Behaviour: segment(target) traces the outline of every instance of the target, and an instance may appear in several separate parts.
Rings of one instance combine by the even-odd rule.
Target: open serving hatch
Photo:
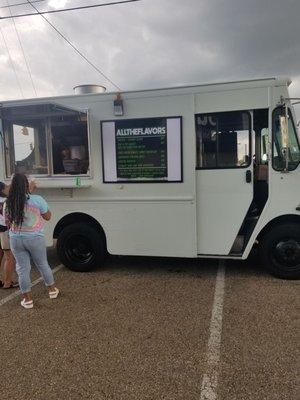
[[[51,184],[45,179],[42,186],[51,187],[72,187],[85,186],[81,177],[90,177],[90,162],[88,116],[88,111],[71,109],[57,104],[49,103],[33,104],[10,106],[0,108],[0,115],[2,123],[1,135],[3,139],[6,176],[8,179],[14,172],[20,172],[35,176],[37,178],[51,178]],[[69,178],[63,180],[60,178]]]

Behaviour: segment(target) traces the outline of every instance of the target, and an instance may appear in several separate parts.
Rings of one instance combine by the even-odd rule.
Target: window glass
[[[70,112],[65,115],[59,115],[51,117],[50,124],[52,143],[53,174],[87,174],[89,169],[88,131],[87,126],[87,115],[84,113],[75,113]]]
[[[274,111],[273,116],[273,165],[274,169],[280,171],[284,170],[286,166],[285,157],[283,153],[284,149],[283,150],[282,142],[280,122],[280,116],[285,115],[285,111],[281,106]],[[300,152],[299,143],[296,130],[293,121],[291,114],[289,110],[288,128],[289,138],[288,161],[288,170],[294,170],[299,165],[300,159]]]
[[[269,109],[257,109],[253,111],[253,130],[255,133],[255,165],[268,165],[269,139]]]
[[[12,173],[19,172],[37,175],[49,175],[49,168],[47,158],[46,133],[45,124],[44,120],[21,118],[23,119],[14,118],[13,121],[5,120],[3,125],[5,133],[7,150],[6,153],[6,158],[7,174],[9,177]]]
[[[261,141],[260,152],[261,150],[260,159],[260,164],[268,164],[268,143],[269,133],[268,128],[263,128],[261,131]]]
[[[197,154],[197,168],[230,168],[245,167],[250,164],[250,114],[246,112],[226,112],[222,113],[196,115]]]
[[[45,127],[43,124],[27,124],[22,126],[22,125],[13,124],[13,138],[15,153],[15,160],[16,172],[22,172],[30,174],[48,174],[46,142]]]

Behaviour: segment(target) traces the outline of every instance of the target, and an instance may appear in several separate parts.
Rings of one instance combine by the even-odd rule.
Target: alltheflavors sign
[[[103,168],[103,174],[104,182],[108,183],[121,182],[145,182],[166,181],[175,182],[182,181],[181,126],[181,117],[160,117],[156,118],[149,118],[109,121],[101,122]]]
[[[116,148],[117,178],[126,180],[141,179],[166,179],[168,175],[167,170],[167,123],[165,118],[155,118],[151,119],[146,119],[127,121],[117,121],[115,124],[116,132],[115,134]]]

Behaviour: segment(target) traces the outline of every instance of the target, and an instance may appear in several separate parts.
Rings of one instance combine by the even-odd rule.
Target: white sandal
[[[25,297],[21,302],[21,306],[25,308],[25,309],[29,309],[33,308],[33,300],[27,301],[26,302]]]
[[[49,295],[50,299],[54,299],[57,298],[57,297],[59,293],[59,289],[57,288],[54,289],[56,290],[49,292]]]

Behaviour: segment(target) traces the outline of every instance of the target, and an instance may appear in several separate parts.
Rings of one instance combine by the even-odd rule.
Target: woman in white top
[[[5,220],[3,214],[2,215],[3,206],[9,191],[9,186],[0,181],[0,246],[4,256],[0,257],[0,267],[1,265],[2,257],[4,258],[3,267],[3,281],[0,280],[0,287],[4,289],[17,288],[18,284],[13,283],[13,277],[15,266],[15,261],[12,253],[10,248],[10,244],[8,230],[6,227]]]

